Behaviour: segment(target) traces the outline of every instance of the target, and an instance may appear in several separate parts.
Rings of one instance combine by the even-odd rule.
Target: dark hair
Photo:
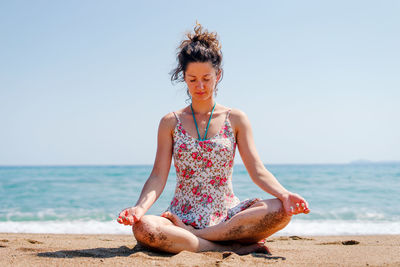
[[[187,39],[182,41],[178,48],[177,56],[178,66],[170,72],[171,76],[171,83],[184,81],[185,72],[189,63],[196,62],[210,62],[216,71],[221,71],[221,78],[218,83],[222,80],[223,73],[222,64],[222,56],[221,47],[218,38],[217,33],[214,32],[210,33],[206,30],[203,30],[203,27],[197,21],[194,29],[194,33],[186,33]],[[216,85],[214,91],[216,96],[218,90]],[[187,94],[191,99],[191,97],[187,88]]]

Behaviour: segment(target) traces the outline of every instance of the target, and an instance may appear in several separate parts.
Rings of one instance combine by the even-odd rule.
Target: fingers
[[[129,209],[126,209],[121,212],[120,213],[118,219],[117,217],[117,222],[121,224],[128,225],[133,225],[134,221],[133,215],[131,213],[130,215]]]
[[[290,210],[290,214],[295,215],[302,213],[308,214],[310,211],[308,207],[308,203],[305,201],[299,201],[301,202],[296,202],[295,204],[290,206],[289,208]]]

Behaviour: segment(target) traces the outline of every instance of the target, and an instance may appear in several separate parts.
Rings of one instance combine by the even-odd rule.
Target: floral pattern
[[[177,182],[174,196],[167,210],[175,214],[186,224],[191,225],[196,228],[202,228],[214,225],[229,219],[239,212],[247,208],[259,200],[258,198],[249,199],[242,202],[234,195],[232,184],[232,177],[236,143],[235,137],[228,119],[230,111],[229,110],[221,130],[214,136],[204,141],[201,141],[191,136],[185,131],[179,118],[174,111],[174,114],[178,122],[174,130],[173,137],[173,152],[174,164],[177,176]]]

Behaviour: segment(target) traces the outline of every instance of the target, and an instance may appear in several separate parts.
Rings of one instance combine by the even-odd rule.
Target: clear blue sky
[[[83,1],[1,1],[0,7],[0,165],[107,164],[152,164],[155,156],[157,128],[161,117],[184,106],[186,97],[183,85],[171,85],[168,72],[175,66],[176,48],[186,31],[193,29],[196,19],[205,27],[219,33],[224,55],[224,78],[219,88],[218,103],[243,110],[248,116],[252,124],[257,149],[264,163],[341,163],[357,159],[382,160],[400,160],[400,3],[395,1],[258,1],[245,3],[241,1],[108,1]],[[237,163],[241,162],[238,152]]]

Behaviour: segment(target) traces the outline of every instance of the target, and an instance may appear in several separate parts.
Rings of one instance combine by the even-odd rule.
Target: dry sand
[[[269,238],[266,243],[272,252],[271,256],[263,254],[252,254],[241,256],[231,252],[214,252],[194,253],[185,251],[175,255],[152,252],[136,244],[133,236],[121,235],[101,235],[23,234],[14,234],[0,233],[0,266],[266,266],[400,266],[400,235],[346,236],[277,236]]]

